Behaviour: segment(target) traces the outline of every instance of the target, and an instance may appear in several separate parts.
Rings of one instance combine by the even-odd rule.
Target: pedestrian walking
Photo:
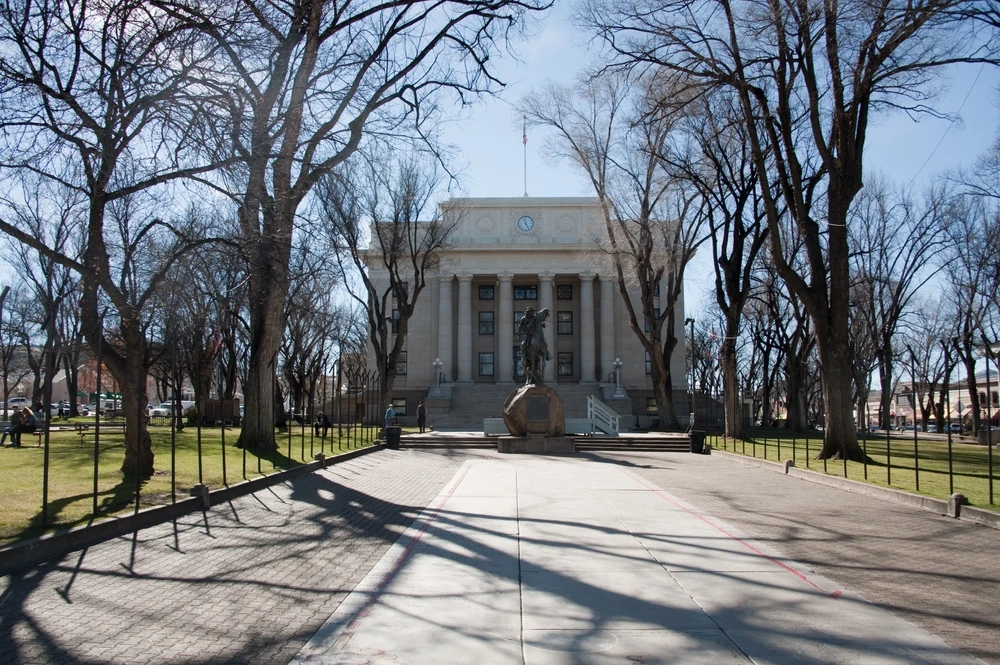
[[[420,401],[417,407],[417,419],[420,433],[424,433],[426,423],[427,411],[423,401]]]

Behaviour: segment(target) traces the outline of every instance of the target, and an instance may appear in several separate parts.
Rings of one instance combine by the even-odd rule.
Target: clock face
[[[518,228],[523,232],[527,232],[531,231],[534,225],[534,220],[529,216],[526,215],[521,217],[518,221]]]

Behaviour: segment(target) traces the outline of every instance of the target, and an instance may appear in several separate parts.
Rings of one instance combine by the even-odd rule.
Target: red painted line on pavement
[[[362,619],[367,617],[373,607],[391,582],[398,573],[405,561],[415,548],[428,528],[451,497],[466,475],[470,467],[467,465],[449,491],[439,504],[432,511],[430,515],[397,558],[393,565],[380,581],[372,595],[355,615],[334,643],[333,648],[342,649],[351,639],[360,625]]]
[[[701,515],[690,510],[662,493],[639,478],[622,469],[623,473],[661,498],[669,502],[683,511],[709,525],[729,538],[739,543],[759,556],[764,558],[795,576],[821,592],[826,592],[800,572],[763,552],[749,543],[735,535]],[[837,590],[830,594],[833,598],[839,598],[843,591]]]

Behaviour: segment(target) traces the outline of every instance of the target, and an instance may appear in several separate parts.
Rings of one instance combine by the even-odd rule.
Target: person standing
[[[395,412],[394,412],[392,404],[390,403],[385,413],[385,428],[391,427],[392,421],[395,417]]]
[[[427,413],[426,408],[422,400],[418,405],[416,410],[419,429],[420,433],[424,433],[425,429],[426,419]]]
[[[13,428],[21,424],[22,418],[20,407],[16,405],[12,407],[13,411],[10,418],[10,425],[4,429],[2,436],[0,436],[0,447],[2,447],[7,437],[12,431]],[[12,438],[12,446],[13,444],[13,436]]]
[[[322,412],[320,412],[317,417],[314,427],[316,436],[324,438],[327,436],[328,430],[331,424],[327,416]]]

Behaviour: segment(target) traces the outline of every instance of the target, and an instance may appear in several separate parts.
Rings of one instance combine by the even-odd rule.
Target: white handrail
[[[617,437],[620,430],[620,415],[598,399],[591,395],[587,401],[588,419],[594,424],[600,423],[604,426],[600,428],[607,434]]]

